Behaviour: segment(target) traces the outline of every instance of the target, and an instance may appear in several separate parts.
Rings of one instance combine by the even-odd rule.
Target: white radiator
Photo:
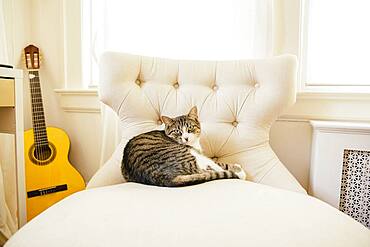
[[[364,123],[342,122],[320,121],[311,121],[313,132],[312,151],[310,173],[309,193],[337,208],[369,228],[370,228],[370,123]]]

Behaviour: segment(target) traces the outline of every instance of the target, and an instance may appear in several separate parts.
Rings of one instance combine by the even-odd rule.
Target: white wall
[[[75,85],[80,75],[70,75],[73,68],[65,66],[65,62],[77,51],[67,49],[73,39],[78,39],[76,29],[68,30],[66,27],[65,12],[69,5],[75,5],[77,1],[67,0],[5,0],[6,5],[10,12],[14,10],[16,15],[6,15],[6,20],[9,24],[8,31],[12,35],[10,39],[11,45],[10,52],[14,62],[17,66],[21,66],[20,59],[22,50],[30,41],[41,48],[44,59],[40,72],[47,124],[57,126],[67,131],[71,140],[70,160],[88,181],[100,165],[101,129],[99,106],[96,94],[84,91],[73,91],[65,94],[61,93],[55,93],[53,89],[62,89],[69,84]],[[303,186],[307,189],[310,158],[311,134],[311,128],[308,122],[309,119],[370,121],[370,116],[367,109],[370,109],[370,97],[347,94],[343,95],[331,94],[306,94],[298,94],[297,103],[285,112],[279,121],[274,124],[271,130],[271,144],[278,155],[288,168],[298,179]],[[276,31],[274,38],[280,40],[275,48],[277,53],[287,52],[297,54],[298,42],[294,42],[293,33],[298,31],[298,23],[291,21],[292,16],[286,16],[289,27],[279,22]],[[31,128],[31,118],[29,100],[28,81],[25,79],[25,128]],[[282,4],[278,9],[281,16],[291,8],[299,8],[298,1],[279,0]]]
[[[288,169],[298,180],[304,188],[308,189],[311,149],[312,129],[308,121],[294,120],[278,120],[272,127],[270,133],[270,143],[273,149],[277,154],[281,161],[286,165]]]

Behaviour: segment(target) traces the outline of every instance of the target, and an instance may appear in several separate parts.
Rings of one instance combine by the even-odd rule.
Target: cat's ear
[[[174,120],[169,117],[165,116],[161,116],[161,118],[163,122],[165,125],[169,125],[173,123]]]
[[[194,108],[193,106],[188,114],[189,117],[195,119],[199,118],[198,117],[198,113],[197,108],[195,105]]]

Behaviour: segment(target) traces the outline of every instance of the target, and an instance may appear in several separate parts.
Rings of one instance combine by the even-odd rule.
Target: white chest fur
[[[190,152],[196,159],[197,165],[198,165],[200,169],[207,170],[205,169],[210,168],[216,171],[222,171],[224,170],[211,159],[201,154],[194,150],[191,150]]]

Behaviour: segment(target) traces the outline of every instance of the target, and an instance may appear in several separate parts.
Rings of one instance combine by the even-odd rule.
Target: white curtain
[[[272,31],[273,9],[273,0],[159,0],[155,1],[149,0],[85,0],[83,5],[84,47],[84,78],[89,81],[97,81],[98,75],[97,59],[103,51],[109,50],[126,52],[136,54],[182,59],[206,59],[210,60],[256,58],[272,56],[273,46]],[[103,147],[101,157],[101,165],[109,158],[120,139],[119,125],[117,116],[105,107],[103,107],[103,128],[102,135]]]
[[[0,136],[0,245],[14,233],[17,229],[17,193],[16,174],[15,151],[15,146],[14,135],[1,133]]]

